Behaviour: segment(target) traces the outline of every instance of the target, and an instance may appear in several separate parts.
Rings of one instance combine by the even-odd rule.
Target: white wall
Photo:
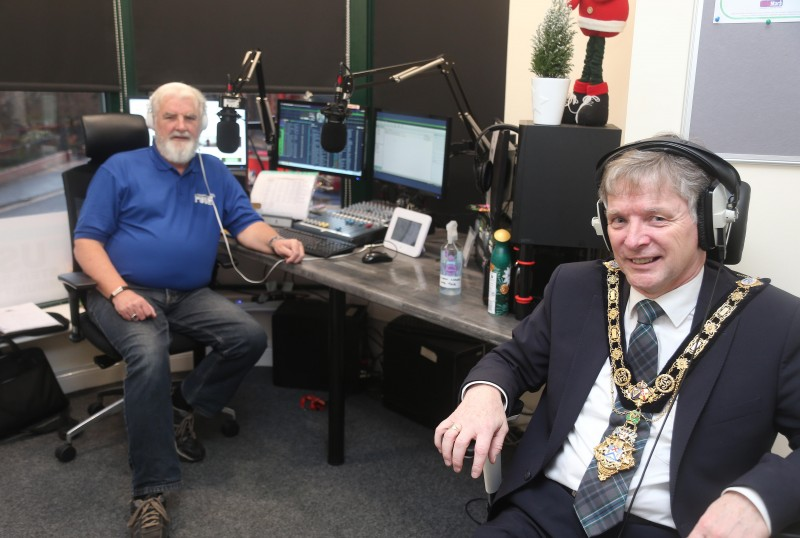
[[[609,122],[623,128],[623,142],[645,138],[664,131],[681,132],[687,110],[696,9],[700,10],[699,2],[638,2],[630,0],[631,12],[626,29],[619,35],[607,40],[604,67],[605,80],[609,83],[610,107]],[[800,227],[794,221],[793,203],[800,198],[800,165],[734,163],[743,180],[752,186],[752,195],[743,260],[734,269],[751,275],[771,278],[773,284],[800,296],[800,277],[796,269],[800,264]],[[512,123],[531,118],[529,57],[531,38],[548,5],[549,1],[511,0],[510,9],[505,121]],[[576,53],[573,79],[579,77],[582,64],[585,39],[582,35],[576,38]]]

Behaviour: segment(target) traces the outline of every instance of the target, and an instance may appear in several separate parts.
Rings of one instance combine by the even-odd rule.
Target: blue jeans
[[[185,292],[170,290],[131,287],[134,291],[147,299],[157,312],[157,317],[137,322],[128,321],[119,316],[111,303],[97,292],[89,293],[87,311],[112,345],[124,358],[126,365],[124,413],[129,445],[129,458],[132,471],[133,496],[162,492],[181,487],[180,463],[175,447],[169,354],[169,331],[181,332],[212,349],[195,369],[188,374],[181,386],[184,397],[201,416],[212,416],[220,412],[234,394],[246,374],[262,355],[267,345],[266,333],[253,317],[225,298],[207,288]]]

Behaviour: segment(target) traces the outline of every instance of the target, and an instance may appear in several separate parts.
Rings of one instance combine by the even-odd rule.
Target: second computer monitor
[[[346,132],[346,143],[343,151],[336,153],[326,152],[321,145],[321,132],[326,119],[322,113],[325,103],[317,102],[289,100],[279,100],[277,112],[278,143],[276,152],[278,166],[349,176],[361,176],[364,160],[364,148],[366,137],[366,114],[364,110],[350,110],[345,122]]]
[[[448,164],[451,125],[450,118],[404,114],[378,110],[375,115],[375,134],[373,175],[374,179],[413,189],[419,193],[440,197],[444,195]]]

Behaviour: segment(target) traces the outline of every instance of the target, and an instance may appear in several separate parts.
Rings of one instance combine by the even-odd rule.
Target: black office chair
[[[85,149],[89,162],[66,171],[62,174],[71,238],[91,180],[98,168],[107,158],[116,153],[149,146],[149,133],[143,116],[119,113],[109,113],[83,116],[82,121],[85,137]],[[73,272],[58,276],[68,292],[71,325],[70,340],[76,343],[86,339],[103,353],[93,359],[100,368],[105,369],[123,360],[87,314],[81,311],[87,292],[95,287],[95,282],[81,271],[77,261],[73,259]],[[75,458],[76,450],[71,442],[90,425],[111,414],[121,411],[124,404],[123,389],[119,387],[98,392],[96,401],[88,407],[89,417],[60,435],[66,442],[56,449],[55,455],[61,462],[68,462]],[[170,354],[192,352],[195,366],[205,355],[205,346],[178,332],[171,331]],[[223,409],[224,419],[221,428],[223,434],[230,437],[238,434],[239,428],[234,411],[227,407]],[[119,396],[114,402],[106,406],[103,399],[110,396]]]

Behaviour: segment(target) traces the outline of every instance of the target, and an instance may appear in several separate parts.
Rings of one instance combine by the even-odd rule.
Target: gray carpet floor
[[[327,412],[301,409],[300,397],[312,393],[325,398],[325,392],[273,386],[270,368],[254,368],[231,403],[240,424],[240,435],[228,439],[219,432],[219,419],[198,420],[197,431],[208,452],[202,463],[183,464],[184,488],[167,496],[173,537],[469,537],[477,526],[473,519],[485,520],[483,482],[445,468],[433,444],[431,430],[383,407],[377,392],[366,390],[348,397],[346,409],[346,462],[340,466],[327,465]],[[93,427],[76,440],[77,457],[69,463],[58,462],[53,452],[62,443],[54,433],[17,440],[0,445],[0,535],[6,537],[125,537],[130,488],[123,418],[118,414]],[[74,418],[83,418],[94,393],[72,396],[71,407]]]

